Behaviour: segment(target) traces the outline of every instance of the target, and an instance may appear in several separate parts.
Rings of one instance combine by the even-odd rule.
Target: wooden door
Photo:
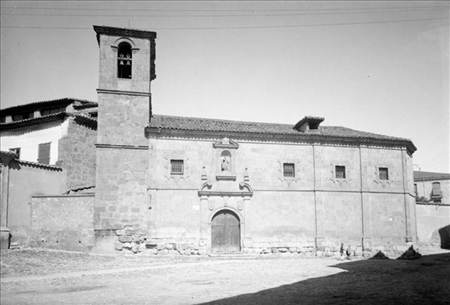
[[[212,221],[211,234],[211,238],[212,252],[221,252],[225,253],[230,252],[240,252],[240,224],[237,216],[233,212],[225,210],[220,212],[215,215]]]

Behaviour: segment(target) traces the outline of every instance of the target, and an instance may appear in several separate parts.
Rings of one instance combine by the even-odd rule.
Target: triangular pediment
[[[224,137],[219,141],[213,144],[213,147],[216,148],[223,148],[232,149],[236,149],[240,146],[237,143],[226,137]]]

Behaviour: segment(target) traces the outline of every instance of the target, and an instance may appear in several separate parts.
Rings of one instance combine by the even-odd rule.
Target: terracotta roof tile
[[[450,180],[450,173],[440,173],[432,172],[418,171],[414,171],[414,181],[420,181],[439,180]]]
[[[320,126],[318,132],[310,133],[304,133],[294,129],[294,125],[288,124],[253,122],[238,121],[215,119],[169,116],[164,115],[154,115],[148,127],[180,130],[207,131],[247,133],[269,134],[292,135],[304,136],[304,137],[321,135],[323,136],[340,137],[353,138],[376,139],[394,140],[405,141],[410,141],[409,139],[394,137],[355,130],[349,128],[336,126]]]
[[[32,107],[34,108],[39,107],[46,106],[52,104],[58,105],[59,104],[69,104],[77,102],[80,104],[75,107],[94,107],[98,105],[98,103],[96,102],[81,99],[73,98],[62,98],[58,99],[45,101],[41,101],[18,105],[6,108],[0,109],[0,113],[4,114],[11,113],[24,109]]]
[[[0,123],[1,131],[9,130],[14,128],[26,126],[30,126],[36,124],[55,121],[62,119],[68,116],[71,116],[88,122],[96,126],[97,122],[96,118],[91,117],[82,113],[69,113],[65,111],[33,118],[26,119],[15,121],[4,123]]]

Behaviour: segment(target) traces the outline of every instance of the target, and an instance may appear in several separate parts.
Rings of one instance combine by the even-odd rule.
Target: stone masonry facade
[[[156,33],[144,31],[106,27],[95,27],[100,50],[99,105],[96,151],[96,187],[94,211],[95,250],[105,252],[147,252],[159,255],[197,255],[228,252],[257,253],[275,253],[310,256],[337,256],[343,243],[354,256],[366,256],[380,250],[392,256],[399,254],[417,241],[412,170],[412,155],[416,149],[410,140],[357,131],[342,127],[319,126],[324,119],[317,117],[305,117],[295,124],[275,124],[164,116],[152,113],[151,82],[155,77],[154,61]],[[122,52],[126,52],[132,66],[128,75],[124,78],[120,75]]]
[[[96,131],[96,127],[91,124],[87,124],[79,119],[73,117],[69,118],[68,135],[59,140],[59,156],[57,164],[66,170],[67,176],[66,180],[68,190],[86,187],[91,187],[95,185],[95,178],[96,158],[95,153]]]
[[[33,197],[31,203],[32,227],[31,246],[35,247],[76,251],[89,252],[92,250],[95,242],[94,235],[94,224],[93,220],[94,208],[94,195],[77,195],[75,196],[37,196]]]

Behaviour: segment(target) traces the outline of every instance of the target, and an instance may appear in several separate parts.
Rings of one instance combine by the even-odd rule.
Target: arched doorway
[[[240,252],[240,222],[238,216],[233,212],[229,210],[222,210],[217,213],[212,219],[211,232],[211,248],[212,252],[220,252],[224,253],[229,252]]]

